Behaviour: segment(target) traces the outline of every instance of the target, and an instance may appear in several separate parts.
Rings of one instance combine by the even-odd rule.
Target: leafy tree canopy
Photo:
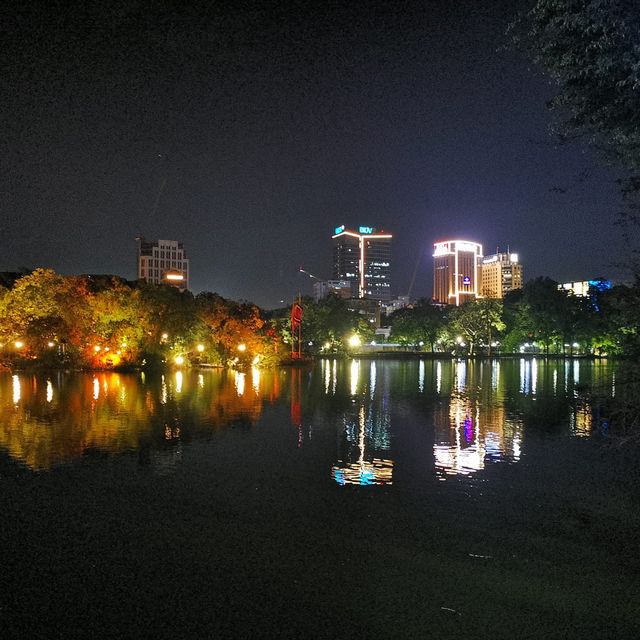
[[[548,105],[558,113],[557,132],[563,139],[582,138],[603,152],[607,158],[638,174],[640,170],[640,11],[636,0],[537,0],[531,10],[524,14],[514,26],[515,39],[535,61],[549,73],[558,84],[558,92]],[[640,176],[628,183],[640,190]]]

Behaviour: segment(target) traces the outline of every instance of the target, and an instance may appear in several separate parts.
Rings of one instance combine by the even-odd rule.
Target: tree
[[[428,344],[432,352],[435,350],[435,344],[440,330],[444,324],[444,317],[441,309],[433,305],[427,300],[421,300],[412,308],[405,308],[394,313],[390,318],[391,328],[391,334],[397,342],[415,346],[421,343]]]
[[[328,349],[335,350],[343,350],[348,337],[357,333],[363,341],[371,338],[374,332],[370,324],[357,312],[350,310],[346,300],[335,295],[330,295],[318,302],[308,298],[303,299],[302,304],[304,310],[302,321],[303,346],[306,352],[315,353]]]
[[[72,359],[79,357],[82,349],[82,332],[87,319],[86,301],[89,294],[82,278],[62,276],[49,269],[37,269],[31,273],[19,278],[11,289],[4,295],[0,309],[0,331],[4,342],[20,342],[25,344],[20,353],[23,357],[53,360],[60,354]]]
[[[503,306],[501,301],[489,299],[478,299],[457,307],[451,314],[450,321],[451,329],[462,336],[469,343],[469,353],[473,356],[475,346],[481,343],[487,344],[489,356],[491,355],[491,343],[496,332],[502,331],[505,327],[502,317]]]
[[[640,80],[640,14],[636,0],[537,0],[532,8],[514,26],[515,38],[535,61],[551,75],[558,85],[558,92],[548,105],[563,118],[557,122],[557,133],[564,139],[582,138],[602,151],[607,158],[636,173],[640,171],[640,94],[638,87]]]

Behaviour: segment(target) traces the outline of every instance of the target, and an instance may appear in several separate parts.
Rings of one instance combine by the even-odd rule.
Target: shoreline
[[[292,367],[310,366],[319,361],[329,359],[352,360],[356,359],[379,360],[435,360],[476,361],[536,359],[550,361],[570,360],[591,361],[618,361],[622,362],[632,360],[630,356],[613,355],[613,356],[554,354],[516,354],[468,355],[456,355],[448,353],[411,351],[396,351],[392,352],[376,351],[318,355],[298,360],[286,360],[265,368]],[[75,372],[80,373],[103,372],[128,373],[175,370],[180,368],[198,370],[234,370],[234,368],[216,364],[202,364],[179,367],[172,365],[149,367],[138,365],[133,365],[121,367],[74,367],[33,364],[25,366],[14,366],[0,365],[0,372],[14,373],[19,372]]]

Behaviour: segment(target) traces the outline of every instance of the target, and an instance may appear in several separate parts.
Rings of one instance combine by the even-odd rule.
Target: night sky
[[[15,3],[1,14],[0,271],[47,266],[63,273],[109,273],[135,278],[135,235],[183,241],[191,262],[191,287],[275,308],[298,292],[311,293],[311,279],[297,272],[300,266],[321,277],[331,277],[331,232],[339,224],[373,226],[394,233],[393,293],[406,294],[416,262],[422,255],[412,295],[430,296],[432,242],[457,236],[483,242],[486,254],[507,245],[521,256],[527,279],[543,274],[559,280],[625,275],[617,265],[623,245],[614,222],[620,203],[614,172],[577,145],[558,148],[549,134],[551,117],[544,104],[553,93],[552,83],[516,52],[505,49],[507,27],[518,4],[512,1],[451,0],[414,2],[187,3],[125,0],[118,2]]]

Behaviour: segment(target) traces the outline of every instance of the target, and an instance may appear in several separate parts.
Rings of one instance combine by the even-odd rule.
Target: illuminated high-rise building
[[[334,250],[333,278],[341,280],[346,280],[351,283],[352,297],[357,298],[367,298],[385,302],[391,300],[391,245],[392,235],[384,232],[378,232],[372,227],[360,226],[357,232],[348,230],[343,225],[336,228],[333,236]]]
[[[513,290],[522,288],[523,276],[522,266],[518,259],[518,253],[498,253],[486,256],[482,260],[482,282],[481,293],[484,297],[496,299],[501,299],[509,292]]]
[[[458,306],[480,297],[481,271],[481,263],[483,252],[482,245],[473,241],[461,240],[451,240],[434,243],[434,260],[433,301],[439,304],[449,304]]]
[[[170,240],[145,241],[144,237],[138,237],[137,264],[137,278],[155,284],[165,284],[176,287],[182,290],[189,288],[189,263],[182,243]]]

